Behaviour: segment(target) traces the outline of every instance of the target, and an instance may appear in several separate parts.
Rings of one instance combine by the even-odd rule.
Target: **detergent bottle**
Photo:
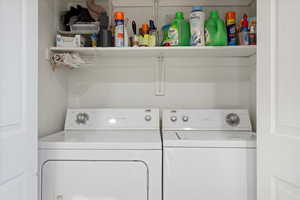
[[[209,46],[227,46],[228,43],[227,38],[227,31],[224,22],[219,16],[218,11],[211,11],[210,16],[206,21],[205,23],[206,41],[206,45]]]
[[[205,33],[204,29],[205,17],[205,13],[202,6],[193,6],[192,8],[192,12],[190,15],[191,42],[191,46],[205,46]]]
[[[185,21],[183,12],[176,12],[175,19],[173,20],[171,25],[168,31],[168,41],[171,47],[172,46],[189,46],[190,44],[190,24],[186,19]]]

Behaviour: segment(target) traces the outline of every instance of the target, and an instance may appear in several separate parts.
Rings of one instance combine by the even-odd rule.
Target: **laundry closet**
[[[0,63],[0,199],[15,200],[189,200],[275,200],[299,199],[300,192],[299,155],[300,151],[299,128],[300,115],[299,74],[299,15],[300,2],[295,0],[74,0],[0,0],[1,27]],[[89,24],[76,23],[99,18],[101,23]],[[253,43],[256,24],[257,45]],[[190,25],[196,29],[188,30],[188,20]],[[89,28],[84,34],[80,28]],[[240,45],[232,45],[236,39]],[[236,29],[232,28],[235,17]],[[234,29],[239,37],[234,37]],[[252,45],[246,45],[248,39]]]
[[[69,10],[71,6],[86,5],[85,1],[75,0],[39,0],[39,136],[44,136],[63,129],[67,108],[189,108],[212,109],[249,109],[252,124],[255,131],[256,119],[256,46],[194,47],[174,47],[170,49],[161,47],[125,48],[96,48],[72,49],[56,47],[55,37],[61,26],[60,20],[63,11]],[[202,5],[208,18],[210,10],[218,10],[220,16],[223,20],[227,11],[232,11],[236,12],[237,25],[244,14],[251,16],[256,16],[256,2],[252,0],[216,0],[210,1],[202,0],[194,1],[172,0],[103,0],[96,3],[104,7],[110,17],[110,23],[114,23],[113,13],[117,11],[123,11],[129,20],[128,35],[132,36],[131,20],[135,20],[138,27],[148,23],[150,19],[154,20],[157,29],[160,33],[163,25],[170,23],[177,11],[182,11],[188,21],[192,6]],[[50,56],[67,52],[78,52],[86,62],[76,70],[58,66],[54,71],[49,61]]]
[[[97,42],[93,45],[94,34],[86,34],[92,41],[89,45],[69,46],[59,44],[69,36],[79,35],[80,40],[88,40],[79,34],[71,34],[65,25],[66,13],[75,8],[88,7],[86,0],[39,0],[39,58],[38,87],[39,105],[38,109],[39,152],[39,200],[85,200],[104,199],[175,200],[185,198],[193,200],[201,196],[209,200],[222,198],[230,200],[256,200],[256,144],[255,140],[256,118],[256,44],[215,46],[192,46],[188,45],[176,46],[163,45],[167,41],[162,41],[165,36],[162,29],[167,24],[172,24],[175,14],[182,16],[189,21],[193,6],[201,5],[207,19],[215,9],[223,21],[228,12],[235,12],[237,27],[245,16],[256,17],[256,0],[199,0],[195,1],[173,0],[105,0],[89,1],[105,10],[110,26],[114,26],[116,13],[121,11],[127,24],[128,39],[137,34],[131,24],[135,23],[138,28],[154,22],[157,31],[156,46],[126,47],[100,47]],[[198,148],[193,147],[182,148],[180,139],[187,144],[190,140],[206,140],[204,129],[213,132],[207,137],[221,138],[218,146],[205,146]],[[67,55],[76,57],[79,62],[72,65],[57,63],[58,58],[66,59]],[[199,138],[183,131],[190,129],[200,131]],[[223,130],[232,132],[224,138],[221,134]],[[178,140],[178,146],[174,145],[174,140]],[[116,34],[112,34],[116,43]],[[199,193],[198,187],[204,190]]]

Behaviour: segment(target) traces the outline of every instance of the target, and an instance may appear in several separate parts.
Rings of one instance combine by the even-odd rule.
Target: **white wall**
[[[250,110],[254,120],[256,112],[253,106],[255,98],[253,92],[255,89],[255,83],[253,86],[253,72],[255,75],[255,67],[249,63],[247,64],[244,59],[231,59],[231,61],[226,59],[216,59],[216,61],[206,58],[194,60],[184,59],[172,59],[166,60],[166,73],[165,96],[155,96],[155,59],[146,58],[135,61],[124,61],[119,64],[116,60],[113,65],[104,64],[110,61],[109,57],[107,62],[101,61],[101,65],[94,64],[88,68],[69,71],[69,88],[68,103],[69,107],[77,108],[120,107],[132,108],[141,107],[176,108],[242,108]],[[221,63],[220,65],[211,63]],[[220,60],[224,60],[223,64]]]
[[[39,86],[38,95],[39,99],[38,112],[39,118],[38,116],[39,135],[41,136],[49,134],[63,129],[65,113],[66,112],[68,95],[67,88],[68,72],[64,69],[59,69],[56,73],[53,72],[48,60],[46,60],[46,49],[54,45],[54,36],[56,32],[55,23],[55,10],[54,1],[50,0],[39,0]]]

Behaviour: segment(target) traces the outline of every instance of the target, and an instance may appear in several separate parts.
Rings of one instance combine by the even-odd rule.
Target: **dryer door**
[[[148,200],[148,169],[145,163],[138,161],[47,161],[42,168],[42,200]]]

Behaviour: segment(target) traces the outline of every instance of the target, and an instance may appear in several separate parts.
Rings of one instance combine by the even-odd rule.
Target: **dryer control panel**
[[[163,110],[163,129],[166,130],[206,130],[219,131],[228,130],[251,131],[252,129],[249,115],[248,110],[216,110],[194,109],[180,109],[176,110]]]
[[[126,129],[159,130],[159,109],[68,109],[65,124],[65,130],[103,130]]]

